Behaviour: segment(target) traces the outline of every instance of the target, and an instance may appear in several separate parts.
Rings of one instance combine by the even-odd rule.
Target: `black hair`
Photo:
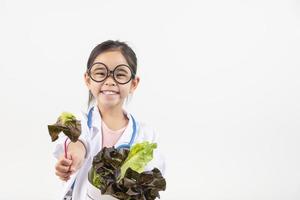
[[[117,40],[115,41],[111,40],[107,40],[99,44],[94,48],[90,54],[87,64],[87,72],[91,66],[96,58],[96,57],[102,53],[109,51],[120,51],[120,52],[124,57],[127,62],[133,73],[134,74],[136,74],[137,70],[137,58],[135,53],[132,49],[132,48],[128,46],[129,45],[124,42],[121,42]],[[89,94],[88,105],[89,106],[93,99],[93,96],[91,92],[89,90]]]

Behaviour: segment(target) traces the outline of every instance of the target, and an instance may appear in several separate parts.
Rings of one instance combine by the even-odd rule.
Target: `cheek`
[[[91,92],[94,96],[97,96],[100,92],[101,84],[92,84],[92,86],[91,84],[89,88]]]
[[[130,91],[130,87],[120,87],[120,94],[122,98],[126,98],[128,95]]]

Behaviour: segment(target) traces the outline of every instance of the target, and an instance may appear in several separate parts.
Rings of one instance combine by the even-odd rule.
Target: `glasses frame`
[[[120,64],[116,66],[113,70],[109,70],[109,69],[104,63],[100,62],[96,62],[94,63],[88,68],[88,72],[87,72],[90,78],[94,81],[99,83],[104,81],[110,76],[112,77],[115,82],[122,85],[126,84],[131,81],[131,80],[135,78],[135,73],[133,71],[128,65],[124,64]],[[130,79],[126,82],[125,83],[121,83],[115,79],[114,73],[117,68],[121,66],[123,66],[128,67],[131,73],[131,75]],[[94,79],[91,74],[91,70],[94,65],[97,65],[95,64],[100,64],[104,66],[106,69],[108,73],[107,74],[107,75],[103,80],[99,81]]]

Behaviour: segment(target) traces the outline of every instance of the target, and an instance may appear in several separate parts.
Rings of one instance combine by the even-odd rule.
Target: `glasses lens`
[[[124,65],[119,65],[121,66],[116,67],[114,71],[114,78],[117,82],[122,84],[126,83],[130,81],[132,76],[132,73],[129,67]]]
[[[90,75],[93,80],[98,81],[99,81],[99,82],[104,80],[107,76],[108,72],[106,67],[102,64],[100,63],[98,63],[93,65],[90,71]]]

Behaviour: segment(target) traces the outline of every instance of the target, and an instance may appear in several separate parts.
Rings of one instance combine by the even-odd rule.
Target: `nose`
[[[111,76],[107,77],[104,83],[104,85],[111,86],[116,86],[116,84],[112,76],[110,75]]]

